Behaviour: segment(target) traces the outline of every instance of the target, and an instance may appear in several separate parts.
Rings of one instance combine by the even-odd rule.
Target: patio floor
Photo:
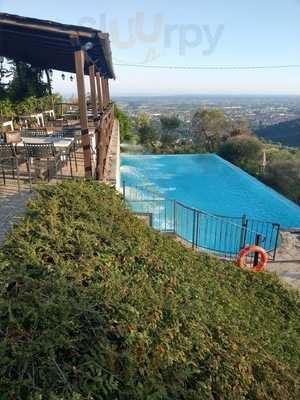
[[[18,223],[18,220],[22,215],[25,211],[27,202],[32,195],[32,193],[28,191],[24,191],[19,194],[12,194],[6,197],[0,197],[0,247],[6,235],[10,229],[13,224]]]
[[[0,246],[11,226],[16,223],[20,217],[25,211],[27,202],[31,196],[33,196],[34,192],[30,191],[27,169],[25,163],[20,166],[20,175],[21,189],[19,194],[18,189],[17,180],[12,178],[11,174],[8,174],[5,185],[4,186],[2,176],[0,176]],[[84,165],[82,148],[76,151],[78,169],[76,172],[74,159],[72,160],[73,178],[84,178]],[[72,179],[69,162],[62,167],[62,179]],[[44,183],[55,184],[57,179],[51,179],[49,183],[47,180],[40,180],[38,183]],[[60,172],[59,170],[58,178],[58,182],[61,182],[60,176]],[[33,191],[37,184],[37,183],[33,183]]]

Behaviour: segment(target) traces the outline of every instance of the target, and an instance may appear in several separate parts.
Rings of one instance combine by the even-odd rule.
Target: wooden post
[[[99,108],[99,109],[100,114],[103,110],[103,99],[101,87],[101,76],[99,72],[96,73],[97,89],[98,98]]]
[[[97,106],[96,85],[95,80],[95,69],[94,65],[90,65],[92,66],[89,66],[89,71],[90,85],[91,95],[91,99],[93,114],[94,122],[96,126],[97,124],[98,117]]]
[[[84,159],[85,177],[90,178],[92,177],[92,164],[91,149],[88,125],[87,107],[86,100],[85,89],[84,72],[84,68],[85,58],[83,50],[76,50],[75,53],[75,62],[77,83],[78,95],[78,99],[80,114],[80,118],[82,141]]]
[[[105,82],[105,78],[103,77],[101,77],[101,82],[103,97],[103,103],[105,109],[107,106],[107,94]]]
[[[107,90],[107,97],[108,103],[109,105],[111,101],[110,96],[110,94],[109,81],[107,78],[106,82]]]

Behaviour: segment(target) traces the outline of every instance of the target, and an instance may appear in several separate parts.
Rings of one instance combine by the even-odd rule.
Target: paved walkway
[[[32,193],[27,191],[21,193],[10,196],[4,197],[0,197],[0,247],[3,242],[7,233],[10,229],[12,225],[18,221],[19,216],[25,212],[26,208],[26,204]]]
[[[282,279],[284,281],[295,288],[300,290],[300,234],[294,234],[287,232],[281,234],[281,245],[277,253],[276,262],[269,264],[268,269],[269,271],[276,272]]]
[[[300,261],[296,262],[277,261],[277,262],[269,264],[268,270],[272,272],[276,272],[282,279],[282,280],[298,290],[300,290]]]

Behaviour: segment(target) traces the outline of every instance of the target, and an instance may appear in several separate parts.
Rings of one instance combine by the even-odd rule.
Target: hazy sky
[[[111,33],[113,56],[115,63],[130,64],[190,66],[239,65],[277,65],[300,64],[300,0],[179,0],[167,1],[161,0],[141,1],[129,0],[101,1],[97,0],[79,1],[53,0],[49,1],[35,0],[0,0],[0,11],[22,15],[53,20],[60,22],[91,26]],[[233,94],[237,93],[300,94],[300,69],[239,71],[195,71],[140,69],[115,65],[117,80],[112,83],[112,93],[116,95],[125,94],[190,94],[216,93]],[[75,93],[75,82],[61,81],[61,73],[55,75],[55,89],[67,94]]]

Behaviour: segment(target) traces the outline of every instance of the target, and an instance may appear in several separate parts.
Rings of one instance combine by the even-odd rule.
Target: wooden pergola
[[[109,34],[89,28],[18,16],[4,13],[0,13],[0,56],[27,63],[37,68],[46,69],[52,69],[76,74],[77,80],[78,98],[80,113],[80,119],[85,172],[86,177],[93,177],[91,149],[89,131],[85,83],[84,76],[88,75],[90,79],[91,98],[96,136],[96,147],[97,151],[95,176],[98,180],[103,178],[109,144],[113,128],[113,108],[110,101],[109,84],[109,79],[115,79],[113,68]]]

